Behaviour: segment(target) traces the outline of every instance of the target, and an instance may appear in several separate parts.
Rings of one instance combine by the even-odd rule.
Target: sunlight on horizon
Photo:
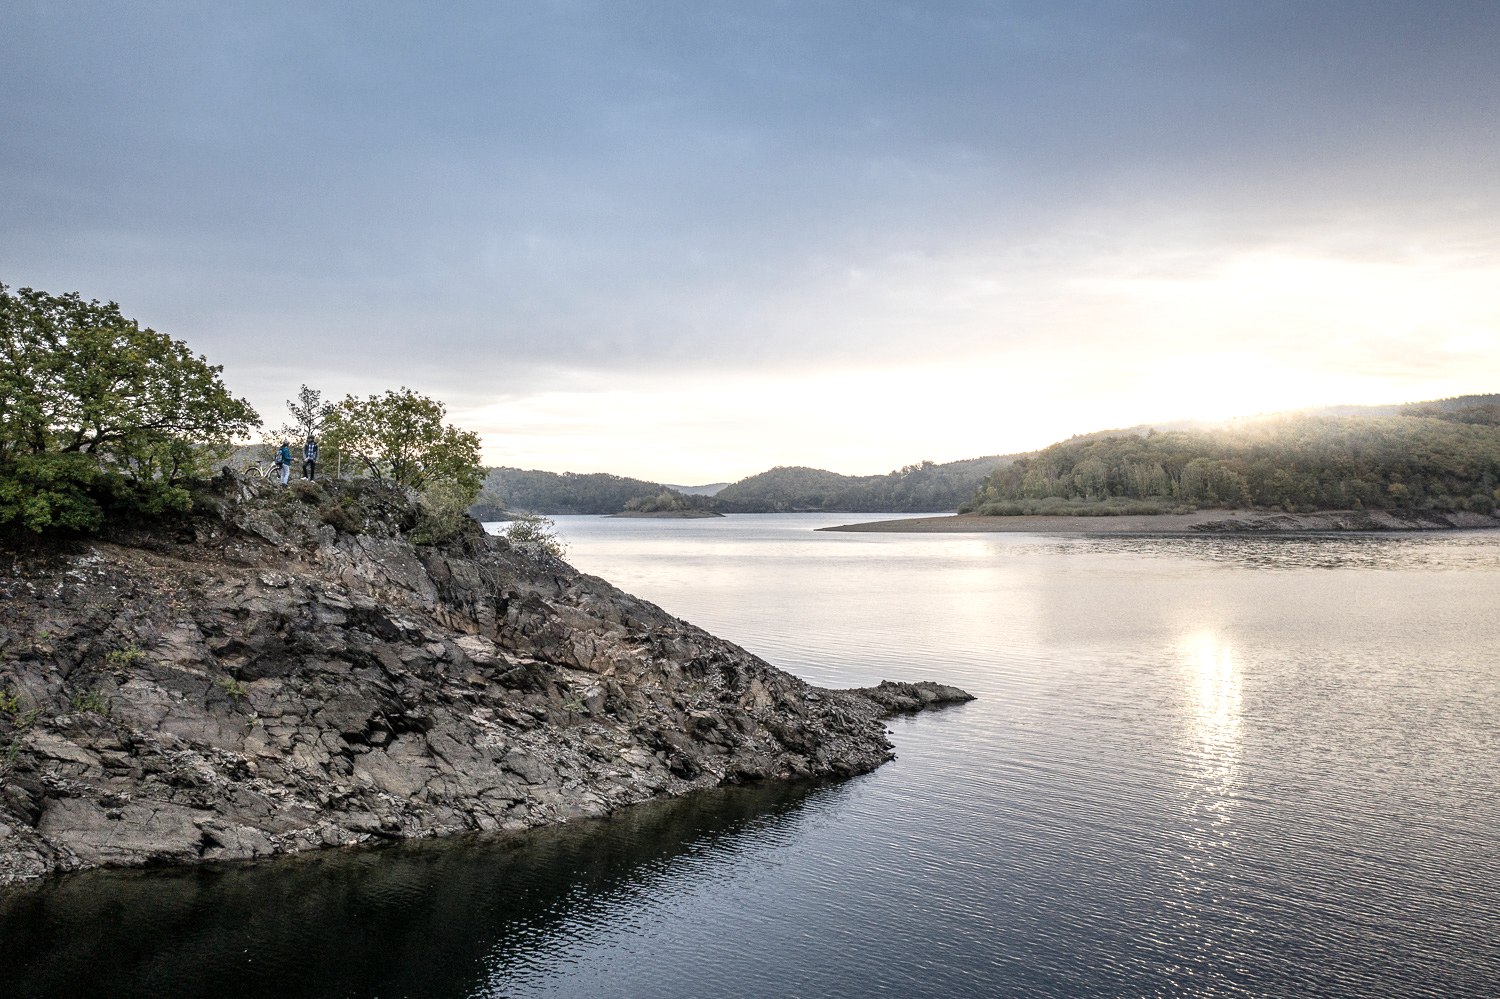
[[[960,316],[940,294],[983,276],[954,265],[935,280],[929,272],[892,274],[915,283],[905,298],[928,294],[932,314],[967,324],[975,347],[965,352],[924,351],[920,316],[911,315],[911,357],[816,358],[737,371],[561,372],[547,389],[455,413],[484,437],[487,463],[561,471],[600,471],[670,482],[732,481],[780,465],[807,465],[848,474],[879,474],[925,459],[941,462],[1034,450],[1078,434],[1177,420],[1215,422],[1325,406],[1397,404],[1495,390],[1500,380],[1500,277],[1487,256],[1378,261],[1250,251],[1175,274],[1145,260],[1123,274],[1118,263],[1079,264],[1084,273],[1036,290],[1031,302],[979,298]],[[874,298],[886,303],[901,293],[887,287]]]

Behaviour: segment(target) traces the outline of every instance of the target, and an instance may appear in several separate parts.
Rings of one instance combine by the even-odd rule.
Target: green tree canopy
[[[1021,513],[1055,509],[1058,503],[1096,503],[1129,500],[1200,506],[1274,508],[1298,511],[1379,508],[1489,511],[1500,504],[1500,427],[1490,423],[1481,406],[1413,411],[1424,415],[1357,417],[1289,416],[1212,429],[1139,433],[1113,432],[1070,439],[995,470],[965,508],[983,513]]]
[[[349,395],[328,415],[324,430],[325,442],[362,465],[371,477],[421,490],[442,484],[458,486],[470,500],[478,490],[483,475],[479,462],[479,436],[442,423],[447,411],[442,403],[403,387],[400,391],[390,391],[361,400]]]
[[[84,531],[99,527],[110,508],[149,512],[185,507],[190,498],[180,484],[206,473],[210,462],[260,421],[249,403],[230,394],[220,379],[221,368],[192,353],[186,344],[123,317],[117,304],[83,300],[76,292],[58,296],[27,288],[12,291],[0,283],[0,526],[38,532],[60,527]]]

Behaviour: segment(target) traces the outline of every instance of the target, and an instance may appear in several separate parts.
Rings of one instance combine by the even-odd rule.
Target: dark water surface
[[[891,723],[900,758],[874,774],[837,785],[752,788],[629,811],[610,820],[506,839],[473,839],[183,871],[87,873],[0,895],[0,996],[1248,996],[1500,996],[1500,532],[1388,536],[1162,538],[812,534],[847,517],[789,515],[682,521],[558,518],[574,562],[817,683],[848,687],[890,678],[954,681],[981,696],[973,704]]]

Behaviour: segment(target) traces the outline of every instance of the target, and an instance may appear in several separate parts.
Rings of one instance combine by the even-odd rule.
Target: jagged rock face
[[[472,531],[443,546],[416,546],[403,537],[417,519],[408,497],[367,484],[262,486],[226,479],[177,537],[122,538],[44,555],[14,555],[0,591],[0,882],[82,867],[251,857],[377,839],[527,827],[594,815],[662,794],[757,778],[855,774],[889,758],[882,715],[968,695],[907,688],[893,700],[814,688],[751,655],[560,561]]]

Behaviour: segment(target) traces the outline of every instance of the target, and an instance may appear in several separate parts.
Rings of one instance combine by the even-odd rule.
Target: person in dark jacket
[[[289,442],[284,440],[281,444],[277,454],[277,461],[281,475],[281,481],[283,485],[288,484],[290,475],[291,459],[291,454],[289,446]]]
[[[314,437],[310,434],[306,439],[303,450],[302,477],[310,481],[315,479],[315,473],[318,454],[318,446]]]

